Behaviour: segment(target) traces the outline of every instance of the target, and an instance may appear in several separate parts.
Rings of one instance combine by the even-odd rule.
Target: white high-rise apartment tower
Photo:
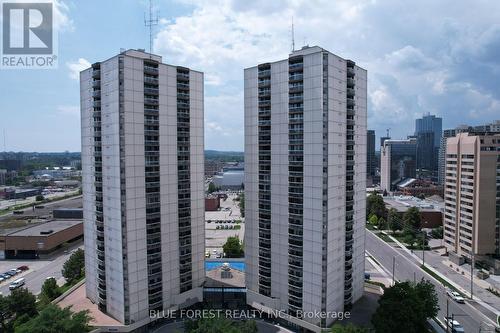
[[[203,73],[180,67],[163,64],[160,56],[149,54],[141,50],[127,50],[103,62],[95,63],[80,74],[82,141],[82,157],[86,282],[87,297],[97,304],[100,309],[126,325],[141,326],[149,321],[149,310],[164,310],[182,308],[203,300],[202,285],[204,278],[204,236]]]
[[[319,47],[306,47],[291,53],[288,59],[259,65],[244,70],[245,98],[245,204],[246,223],[245,240],[247,304],[269,312],[278,310],[287,312],[291,323],[313,331],[329,325],[334,321],[332,313],[342,311],[362,296],[364,279],[364,239],[366,194],[367,72],[352,61],[343,59]],[[327,318],[321,319],[317,312],[324,313]]]

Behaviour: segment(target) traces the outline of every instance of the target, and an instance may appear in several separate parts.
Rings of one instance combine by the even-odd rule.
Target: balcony
[[[271,105],[271,101],[269,100],[262,100],[260,101],[259,102],[259,107],[266,107]]]
[[[92,78],[99,78],[100,76],[100,70],[93,70],[92,74]]]
[[[291,63],[293,64],[289,64],[289,72],[301,71],[303,68],[303,63]]]
[[[177,85],[177,89],[188,90],[189,90],[189,85],[188,83],[184,83],[178,82]]]
[[[178,72],[177,75],[177,79],[180,80],[185,81],[189,81],[189,73],[182,73]]]
[[[150,77],[144,77],[144,82],[150,84],[156,84],[157,86],[158,82],[158,78]]]
[[[149,98],[145,97],[144,100],[144,104],[147,105],[153,105],[157,106],[159,104],[159,100],[155,98]]]
[[[154,67],[146,65],[144,67],[144,73],[149,74],[157,75],[158,73],[158,68],[156,67]]]
[[[159,111],[159,109],[158,108],[150,107],[145,106],[144,109],[144,111],[149,113],[153,113],[157,115]]]
[[[355,89],[351,88],[347,88],[346,94],[347,92],[347,97],[352,97],[350,98],[354,97],[355,93]]]
[[[352,88],[355,86],[355,80],[352,78],[347,78],[347,87]]]
[[[189,93],[186,93],[181,92],[177,93],[177,98],[180,99],[189,99],[190,97]]]
[[[99,90],[94,90],[92,93],[92,97],[96,98],[100,98],[101,96],[101,91]]]
[[[267,80],[260,80],[258,81],[258,85],[259,87],[270,86],[271,82],[271,80],[269,79],[265,79]]]
[[[96,101],[98,100],[94,101],[93,102],[93,107],[96,108],[100,108],[101,106],[101,101]]]
[[[302,92],[303,90],[303,85],[301,84],[299,85],[289,85],[289,93],[293,93]]]
[[[355,102],[353,98],[347,98],[347,107],[353,107],[355,106]]]
[[[92,82],[92,87],[95,88],[100,87],[101,81],[99,80],[95,80],[93,81]]]
[[[159,89],[157,88],[144,88],[144,93],[147,94],[154,95],[158,95],[159,93]]]
[[[289,97],[289,102],[292,103],[299,103],[303,101],[303,95],[292,95],[290,96]]]
[[[289,75],[289,82],[293,82],[302,81],[303,79],[303,74],[291,74],[293,75]]]
[[[270,89],[266,89],[264,90],[260,90],[258,94],[259,97],[265,97],[270,96],[271,92],[271,90]]]
[[[260,78],[265,77],[269,77],[271,74],[271,70],[269,69],[265,70],[262,70],[258,72],[258,77]]]
[[[353,78],[355,76],[355,72],[354,68],[352,68],[348,67],[347,70],[347,74],[348,78]]]
[[[303,106],[290,106],[289,109],[290,112],[303,112]]]
[[[190,103],[189,102],[185,103],[187,102],[177,102],[177,108],[188,108],[190,107]]]

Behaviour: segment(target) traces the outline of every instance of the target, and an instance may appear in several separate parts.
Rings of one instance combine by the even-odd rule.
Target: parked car
[[[233,226],[231,225],[229,225],[228,229],[233,229]]]
[[[19,273],[21,272],[16,269],[11,269],[8,271],[13,273],[13,275],[15,275]]]
[[[2,277],[0,277],[0,282],[4,281],[5,279]]]
[[[224,225],[224,229],[228,230],[227,229],[229,228],[228,225]]]
[[[448,296],[452,298],[452,299],[458,303],[465,303],[465,302],[464,298],[457,292],[449,289],[447,291]]]
[[[0,277],[4,279],[5,280],[9,279],[11,276],[6,274],[0,274]]]
[[[211,220],[207,220],[207,223],[211,223],[213,221]]]
[[[25,271],[29,269],[29,267],[25,265],[21,265],[23,266],[20,266],[16,269],[23,271]]]
[[[51,279],[58,280],[53,276],[48,276],[50,277],[46,277],[45,280],[50,280]]]
[[[25,280],[24,278],[20,278],[14,281],[9,285],[9,289],[11,290],[15,290],[15,289],[19,288],[25,284]]]
[[[463,333],[465,332],[463,327],[462,326],[458,321],[455,320],[451,321],[453,320],[449,317],[445,317],[445,322],[448,327],[451,328],[451,332],[454,333]]]
[[[216,226],[216,230],[219,230],[220,228],[220,226]]]
[[[3,273],[3,275],[7,275],[9,277],[13,277],[11,276],[16,275],[10,271],[7,271]]]

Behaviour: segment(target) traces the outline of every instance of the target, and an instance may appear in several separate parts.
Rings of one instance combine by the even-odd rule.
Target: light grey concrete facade
[[[86,286],[87,297],[99,305],[100,309],[125,324],[148,323],[150,310],[174,309],[202,301],[202,284],[204,280],[204,199],[203,176],[204,169],[203,146],[203,73],[162,63],[161,57],[138,50],[127,50],[80,73],[82,141],[82,174],[85,244]]]
[[[300,314],[317,311],[327,313],[343,311],[362,296],[364,277],[364,235],[366,195],[367,72],[350,61],[341,58],[319,47],[309,47],[293,52],[288,59],[245,69],[245,203],[246,225],[245,240],[247,304],[268,311],[285,311],[291,323],[315,331],[332,324],[334,318],[329,317],[323,320],[317,316],[306,318]]]

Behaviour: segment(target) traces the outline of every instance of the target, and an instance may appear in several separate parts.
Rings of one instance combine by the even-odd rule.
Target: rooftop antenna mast
[[[390,132],[391,128],[387,128],[386,131],[387,134],[385,135],[388,137],[390,137]]]
[[[145,26],[149,28],[149,48],[150,58],[152,53],[153,39],[153,27],[157,25],[158,25],[159,21],[158,16],[158,12],[153,13],[153,5],[152,0],[149,0],[149,16],[148,18],[144,17],[144,22]]]
[[[294,28],[293,15],[292,17],[291,30],[292,46],[291,44],[292,52],[296,51],[295,50],[295,43],[294,32]]]

